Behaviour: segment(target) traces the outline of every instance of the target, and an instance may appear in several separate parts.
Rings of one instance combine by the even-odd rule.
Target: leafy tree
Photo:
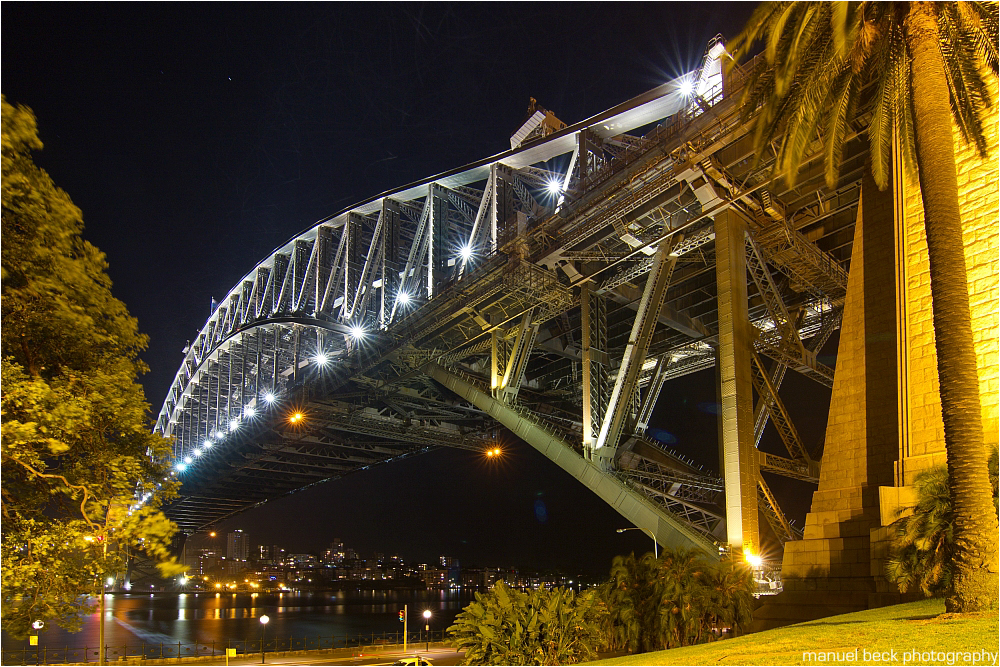
[[[998,528],[996,515],[988,510],[988,481],[975,351],[972,334],[952,123],[985,159],[989,148],[983,130],[983,114],[993,106],[985,77],[998,74],[998,3],[992,2],[826,2],[765,2],[756,10],[742,33],[728,46],[742,56],[757,42],[764,43],[764,57],[753,75],[743,103],[746,114],[756,113],[755,141],[758,156],[772,139],[778,137],[777,170],[791,185],[816,134],[822,140],[828,185],[835,185],[848,128],[862,95],[872,95],[873,106],[867,130],[874,179],[880,188],[887,187],[893,134],[899,137],[904,166],[918,178],[925,216],[936,349],[955,534],[954,569],[946,606],[949,611],[974,611],[996,606],[998,593]]]
[[[83,218],[66,193],[56,187],[46,172],[33,163],[31,152],[42,148],[30,109],[11,106],[2,100],[2,331],[2,444],[0,450],[2,465],[2,628],[14,637],[24,637],[34,619],[51,620],[67,629],[77,630],[90,604],[84,596],[100,591],[100,582],[121,572],[128,553],[137,549],[159,559],[164,576],[183,571],[169,555],[168,546],[176,527],[158,509],[162,500],[177,493],[168,473],[169,441],[150,433],[147,405],[136,377],[146,369],[137,356],[147,343],[123,303],[112,296],[103,253],[81,238]],[[139,498],[149,495],[144,505],[135,507]]]
[[[538,589],[525,593],[510,588],[501,580],[486,594],[476,593],[476,600],[461,611],[448,631],[455,646],[466,651],[464,664],[489,665],[550,665],[571,664],[595,658],[600,636],[599,624],[602,611],[595,590],[577,594],[566,588]]]

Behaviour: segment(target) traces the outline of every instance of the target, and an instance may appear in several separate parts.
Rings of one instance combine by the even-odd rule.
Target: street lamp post
[[[261,664],[265,664],[264,641],[266,625],[269,621],[269,616],[263,614],[259,619],[262,628],[261,633]]]
[[[429,609],[423,611],[423,616],[425,620],[425,635],[426,643],[425,650],[429,653],[429,621],[431,617],[432,613]]]
[[[630,530],[643,530],[644,532],[648,532],[653,541],[654,547],[654,557],[658,559],[658,546],[655,535],[650,531],[641,528],[635,527],[631,527],[627,528],[621,528],[616,530],[617,533],[623,533]]]

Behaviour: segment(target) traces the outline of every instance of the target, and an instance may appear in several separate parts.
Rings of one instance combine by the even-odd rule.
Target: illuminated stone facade
[[[926,241],[919,187],[908,178],[904,178],[905,258],[905,311],[904,322],[907,360],[901,413],[908,415],[900,443],[901,466],[897,465],[897,485],[910,485],[920,471],[945,461],[944,438],[939,394]],[[1000,269],[998,234],[998,116],[995,107],[985,127],[993,153],[987,161],[980,160],[974,149],[956,143],[959,193],[963,214],[966,263],[969,276],[970,303],[980,382],[983,426],[987,447],[996,448],[998,444],[998,321],[998,276]],[[993,83],[993,97],[997,100],[997,86]]]
[[[912,481],[921,470],[946,461],[938,381],[926,241],[919,187],[901,172],[890,190],[878,192],[869,176],[863,184],[819,486],[814,493],[802,540],[786,543],[782,571],[785,592],[754,614],[760,629],[897,602],[903,599],[883,577],[889,524],[913,501]],[[973,325],[979,373],[984,434],[988,449],[998,445],[998,228],[998,115],[995,106],[985,127],[993,153],[985,162],[956,138],[958,174]]]

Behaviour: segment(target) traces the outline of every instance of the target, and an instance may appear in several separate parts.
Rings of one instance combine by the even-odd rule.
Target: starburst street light
[[[276,400],[276,396],[271,392],[268,392],[264,394],[263,399],[266,403],[270,404],[274,402]]]
[[[550,180],[546,185],[546,189],[548,193],[554,196],[560,194],[562,191],[562,187],[561,183],[557,180]]]
[[[360,340],[364,338],[366,334],[365,328],[356,325],[351,327],[350,332],[351,337],[355,340]]]
[[[678,91],[682,96],[687,97],[691,96],[694,91],[694,84],[689,78],[685,78],[678,84]]]
[[[324,352],[318,352],[313,359],[316,364],[320,366],[324,366],[328,363],[329,359],[328,355]]]
[[[406,305],[410,303],[411,299],[410,295],[404,291],[397,294],[397,302],[401,305]]]
[[[467,245],[460,247],[460,255],[463,260],[468,261],[473,255],[473,251],[471,247]]]

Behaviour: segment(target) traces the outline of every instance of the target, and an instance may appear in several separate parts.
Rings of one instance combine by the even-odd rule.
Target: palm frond
[[[845,68],[833,83],[829,97],[832,101],[829,107],[824,125],[826,150],[824,158],[825,166],[825,177],[827,185],[832,188],[836,187],[836,183],[843,154],[843,148],[854,99],[857,99],[856,90],[857,80],[850,68]]]
[[[878,48],[873,54],[871,68],[875,70],[878,86],[875,95],[872,118],[867,130],[869,142],[872,173],[877,186],[884,190],[888,184],[891,159],[892,135],[894,116],[897,112],[895,103],[899,96],[899,88],[903,85],[905,44],[899,31],[890,29],[878,41]]]

